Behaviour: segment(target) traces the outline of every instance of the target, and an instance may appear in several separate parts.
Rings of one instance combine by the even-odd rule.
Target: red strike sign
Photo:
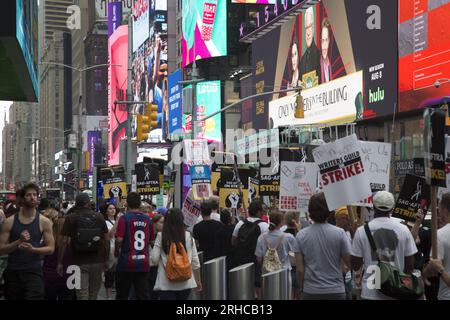
[[[358,175],[365,171],[362,162],[363,161],[358,161],[347,165],[342,168],[333,171],[327,172],[322,174],[322,182],[324,186],[326,186],[331,183],[334,183],[346,180],[347,179]]]

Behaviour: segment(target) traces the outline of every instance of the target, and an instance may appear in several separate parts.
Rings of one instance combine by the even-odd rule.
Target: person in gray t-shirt
[[[303,229],[297,234],[294,249],[296,256],[297,271],[303,293],[304,300],[343,300],[346,298],[344,281],[341,270],[341,261],[344,261],[345,265],[350,267],[350,262],[351,244],[344,230],[327,223],[327,219],[330,213],[323,193],[319,193],[312,196],[309,203],[309,210],[310,216],[314,223],[310,227]]]

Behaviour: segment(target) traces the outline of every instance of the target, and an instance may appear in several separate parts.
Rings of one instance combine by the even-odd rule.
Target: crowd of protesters
[[[125,207],[120,210],[114,203],[104,203],[97,212],[88,194],[79,193],[74,202],[51,202],[44,198],[40,199],[38,186],[30,182],[17,192],[15,201],[8,200],[0,207],[0,285],[6,300],[96,300],[103,285],[106,299],[129,300],[187,300],[193,291],[203,291],[200,270],[201,263],[225,255],[228,270],[247,263],[255,263],[255,299],[262,299],[261,277],[268,272],[284,269],[288,271],[292,299],[317,300],[384,300],[393,299],[370,286],[371,277],[370,268],[381,261],[385,262],[408,274],[414,274],[426,288],[420,299],[431,300],[450,300],[450,194],[441,195],[438,210],[438,259],[431,259],[431,229],[427,224],[426,213],[419,210],[415,223],[410,225],[391,216],[395,203],[394,197],[390,192],[380,191],[373,197],[373,219],[362,226],[359,212],[350,206],[329,211],[324,193],[316,193],[311,197],[307,215],[270,209],[257,199],[251,202],[246,212],[236,215],[228,208],[219,208],[218,196],[200,204],[201,213],[194,225],[185,226],[182,210],[159,208],[141,200],[141,194],[132,191],[127,195]],[[201,262],[199,252],[203,253]]]

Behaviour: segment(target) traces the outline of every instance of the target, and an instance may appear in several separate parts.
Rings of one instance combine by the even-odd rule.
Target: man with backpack
[[[140,211],[141,203],[140,193],[132,192],[127,195],[127,202],[128,212],[119,219],[116,235],[115,250],[115,255],[118,259],[116,270],[116,277],[117,300],[127,300],[132,285],[134,288],[136,300],[149,300],[149,281],[148,279],[150,267],[150,255],[149,244],[151,240],[152,224],[152,220],[147,214]]]
[[[261,219],[263,212],[262,202],[259,200],[254,200],[249,206],[249,218],[239,221],[233,232],[232,243],[234,247],[229,267],[232,268],[251,262],[255,263],[255,286],[258,297],[261,286],[260,280],[261,269],[256,262],[255,250],[256,250],[257,241],[260,235],[268,231],[269,225]]]
[[[80,287],[77,291],[77,300],[96,300],[102,283],[102,274],[105,264],[109,257],[109,237],[107,236],[108,230],[104,217],[100,213],[92,212],[89,195],[85,193],[80,193],[76,198],[75,205],[65,220],[61,233],[62,237],[62,244],[58,255],[57,272],[61,277],[63,274],[63,259],[67,245],[70,241],[72,255],[74,264],[80,267],[81,276]]]
[[[375,214],[373,220],[364,226],[359,227],[355,233],[351,255],[351,264],[354,271],[359,270],[364,264],[364,275],[362,281],[362,287],[361,298],[368,300],[392,300],[393,298],[385,295],[375,288],[373,288],[374,272],[367,272],[369,267],[374,268],[377,264],[377,260],[388,263],[397,268],[402,272],[411,273],[414,268],[414,256],[417,252],[417,248],[413,237],[408,227],[390,218],[390,215],[394,208],[395,204],[395,200],[393,195],[386,191],[378,191],[373,198],[373,203]],[[370,239],[368,236],[370,231]]]

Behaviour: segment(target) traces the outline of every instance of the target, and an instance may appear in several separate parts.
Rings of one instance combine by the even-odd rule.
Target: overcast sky
[[[13,102],[5,101],[0,101],[0,172],[2,168],[3,155],[2,152],[2,136],[1,132],[2,132],[4,126],[4,122],[5,114],[6,112],[6,118],[8,121],[9,117],[9,108],[12,103]]]

